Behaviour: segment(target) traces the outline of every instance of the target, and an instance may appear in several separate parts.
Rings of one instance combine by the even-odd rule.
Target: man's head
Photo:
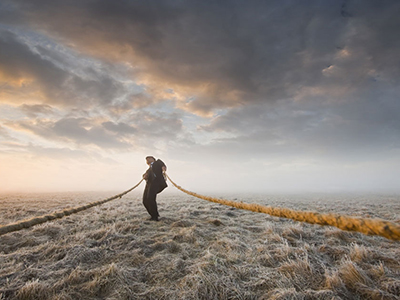
[[[149,166],[152,162],[155,162],[155,158],[152,156],[147,156],[146,158],[146,162]]]

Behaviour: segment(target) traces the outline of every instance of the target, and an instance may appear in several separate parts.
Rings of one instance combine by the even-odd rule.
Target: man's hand
[[[167,166],[162,166],[162,170],[164,174],[165,173],[167,168],[165,167]]]
[[[143,177],[143,179],[147,180],[148,178],[148,174],[146,173],[144,173],[142,177]]]

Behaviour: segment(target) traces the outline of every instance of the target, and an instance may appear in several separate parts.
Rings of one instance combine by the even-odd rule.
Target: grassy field
[[[0,299],[203,299],[400,299],[400,243],[382,238],[347,232],[334,228],[302,223],[222,206],[180,194],[161,194],[158,198],[161,220],[157,222],[147,221],[148,216],[140,200],[140,191],[135,191],[122,198],[86,211],[24,230],[0,236]],[[376,195],[296,195],[287,196],[235,195],[216,195],[234,200],[304,210],[341,213],[365,217],[379,217],[400,223],[400,197]],[[0,223],[5,224],[112,196],[113,193],[60,193],[56,194],[0,195]]]

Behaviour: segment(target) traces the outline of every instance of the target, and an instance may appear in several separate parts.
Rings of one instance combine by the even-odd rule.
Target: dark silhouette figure
[[[143,176],[146,181],[146,184],[143,196],[143,203],[151,217],[149,220],[158,221],[159,216],[157,207],[156,198],[157,194],[163,191],[167,186],[163,173],[166,171],[166,166],[161,160],[157,160],[151,156],[146,157],[146,162],[149,166],[149,168]]]

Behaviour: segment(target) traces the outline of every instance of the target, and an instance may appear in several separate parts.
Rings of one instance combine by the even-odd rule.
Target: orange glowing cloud
[[[31,103],[39,103],[44,102],[46,98],[42,90],[36,83],[34,79],[30,77],[18,77],[10,76],[4,73],[0,73],[0,84],[2,87],[0,90],[0,103],[16,105],[16,104]]]

